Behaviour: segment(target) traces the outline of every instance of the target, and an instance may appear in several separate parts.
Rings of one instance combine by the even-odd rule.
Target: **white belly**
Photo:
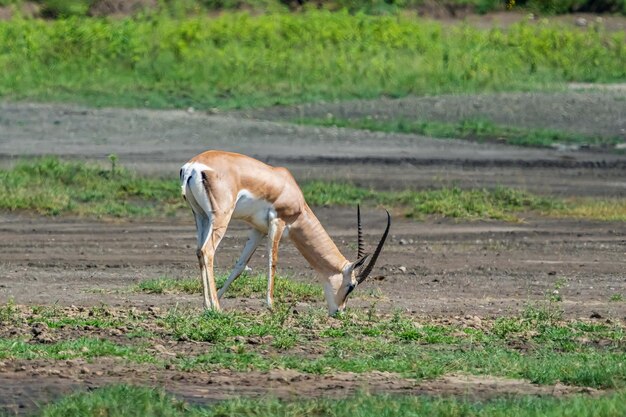
[[[276,212],[272,204],[266,200],[257,198],[247,190],[242,190],[238,193],[237,200],[233,214],[233,218],[243,220],[251,224],[258,230],[267,234],[269,226],[269,222],[276,217]]]

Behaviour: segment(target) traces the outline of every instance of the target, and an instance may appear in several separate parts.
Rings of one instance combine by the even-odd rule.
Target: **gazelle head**
[[[360,214],[360,207],[357,205],[357,229],[358,233],[357,240],[358,245],[356,261],[347,263],[342,272],[331,276],[324,286],[324,290],[329,310],[329,314],[332,315],[345,310],[347,299],[351,292],[368,277],[374,266],[381,252],[390,228],[391,218],[387,210],[387,226],[373,254],[365,254]],[[367,266],[363,267],[368,259],[370,260]]]

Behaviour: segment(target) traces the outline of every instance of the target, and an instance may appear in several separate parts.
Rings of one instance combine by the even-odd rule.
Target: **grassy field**
[[[487,119],[468,119],[455,123],[451,123],[431,121],[422,121],[403,118],[397,119],[375,119],[371,118],[353,119],[333,118],[300,118],[292,121],[296,123],[310,125],[343,127],[385,132],[418,134],[438,138],[466,139],[478,142],[496,142],[519,146],[540,147],[552,147],[560,144],[584,146],[596,148],[612,148],[616,145],[624,142],[623,138],[616,136],[612,137],[596,136],[546,129],[528,129],[517,127],[498,125]]]
[[[311,101],[447,93],[560,88],[566,82],[621,82],[626,76],[624,61],[626,45],[624,32],[607,33],[600,27],[566,28],[548,24],[517,24],[507,29],[479,30],[466,25],[446,26],[431,21],[395,16],[382,17],[312,11],[301,14],[277,14],[253,16],[242,13],[225,13],[213,18],[202,16],[174,20],[166,15],[148,15],[141,18],[112,20],[80,18],[49,21],[14,19],[0,23],[0,98],[81,102],[90,105],[172,108],[238,108]]]
[[[4,334],[0,339],[0,361],[45,359],[54,360],[113,358],[121,363],[144,364],[169,371],[196,372],[228,368],[241,372],[291,369],[307,374],[330,374],[336,372],[366,373],[373,371],[391,372],[416,381],[433,379],[449,374],[485,375],[527,380],[538,385],[552,385],[558,382],[572,386],[613,390],[599,397],[574,396],[557,399],[549,397],[519,397],[478,402],[464,399],[405,396],[372,396],[364,394],[343,400],[314,399],[291,402],[272,400],[231,400],[203,408],[190,406],[152,389],[121,386],[113,386],[86,394],[77,394],[42,408],[37,415],[45,416],[60,415],[100,416],[105,415],[224,415],[295,416],[307,412],[316,415],[396,415],[493,416],[515,415],[524,416],[621,416],[625,410],[623,398],[626,385],[626,329],[620,321],[566,320],[562,318],[561,299],[549,291],[544,300],[529,304],[520,315],[503,315],[497,318],[443,319],[419,318],[403,312],[379,313],[376,308],[352,310],[336,317],[328,317],[321,308],[311,307],[296,310],[293,303],[306,296],[321,299],[321,293],[280,278],[277,293],[281,301],[273,311],[205,313],[177,308],[140,310],[109,307],[18,306],[11,303],[0,306],[0,324]],[[160,292],[164,284],[169,291],[200,292],[199,285],[192,290],[187,280],[161,279],[143,282],[131,290]],[[232,291],[233,296],[246,296],[264,277],[242,277]],[[32,336],[32,328],[43,328],[48,339],[42,340]],[[172,353],[162,355],[151,353],[164,343]]]
[[[58,416],[69,417],[81,417],[110,415],[139,416],[157,415],[164,417],[258,416],[271,417],[279,416],[292,417],[304,415],[346,417],[436,416],[445,417],[503,417],[513,415],[517,417],[555,417],[559,416],[596,417],[620,417],[626,413],[626,397],[622,392],[599,398],[576,397],[559,400],[550,398],[532,397],[517,399],[508,399],[486,402],[473,402],[468,400],[438,399],[423,397],[403,397],[362,395],[342,400],[307,400],[295,403],[269,399],[261,400],[242,400],[228,401],[209,407],[194,407],[177,400],[158,390],[125,386],[113,386],[87,394],[83,393],[66,398],[55,404],[47,406],[35,416],[48,417]]]
[[[83,216],[108,217],[163,217],[172,215],[186,206],[180,194],[180,187],[177,179],[141,177],[119,166],[112,156],[110,167],[105,167],[79,162],[61,161],[54,157],[21,162],[9,170],[0,170],[0,210],[34,212],[46,215],[69,214]],[[578,199],[566,200],[545,196],[539,196],[520,190],[503,187],[492,189],[472,189],[466,190],[454,187],[429,190],[378,191],[349,184],[312,181],[302,185],[302,190],[308,203],[315,206],[330,205],[353,205],[357,204],[382,205],[403,212],[406,216],[418,219],[430,215],[460,219],[493,219],[509,221],[518,221],[529,213],[559,217],[569,217],[616,221],[624,221],[626,217],[626,202],[622,199]]]
[[[273,311],[251,312],[234,311],[219,313],[173,308],[160,311],[123,310],[106,307],[76,309],[56,307],[22,307],[9,304],[0,307],[0,321],[6,329],[15,329],[16,336],[0,338],[0,360],[115,357],[135,363],[150,363],[158,367],[189,372],[226,368],[241,371],[255,370],[290,369],[305,373],[324,374],[341,371],[361,373],[375,371],[391,372],[416,380],[436,378],[449,373],[463,373],[525,379],[537,384],[553,384],[557,382],[582,387],[621,389],[626,388],[625,328],[617,322],[605,323],[578,320],[562,321],[559,302],[553,299],[529,305],[520,316],[503,316],[496,319],[463,320],[419,319],[405,313],[382,314],[373,309],[349,311],[337,317],[330,317],[320,308],[311,308],[295,312],[288,294],[281,293],[281,302]],[[197,351],[167,356],[150,354],[152,345],[172,341],[202,345]],[[20,334],[38,323],[43,324],[53,339],[41,342]],[[108,340],[105,329],[122,329],[123,338]],[[315,354],[302,353],[306,352],[314,347]],[[176,352],[176,345],[167,344]]]

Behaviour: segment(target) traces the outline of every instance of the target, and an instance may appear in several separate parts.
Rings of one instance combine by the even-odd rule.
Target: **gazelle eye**
[[[350,283],[347,287],[346,297],[355,289],[356,285],[351,283]]]

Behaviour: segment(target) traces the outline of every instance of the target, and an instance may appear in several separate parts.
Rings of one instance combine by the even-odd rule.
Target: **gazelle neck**
[[[312,267],[319,273],[326,276],[341,273],[345,267],[349,262],[341,253],[308,205],[305,204],[305,208],[297,219],[291,225],[289,229],[289,237],[299,251]]]

